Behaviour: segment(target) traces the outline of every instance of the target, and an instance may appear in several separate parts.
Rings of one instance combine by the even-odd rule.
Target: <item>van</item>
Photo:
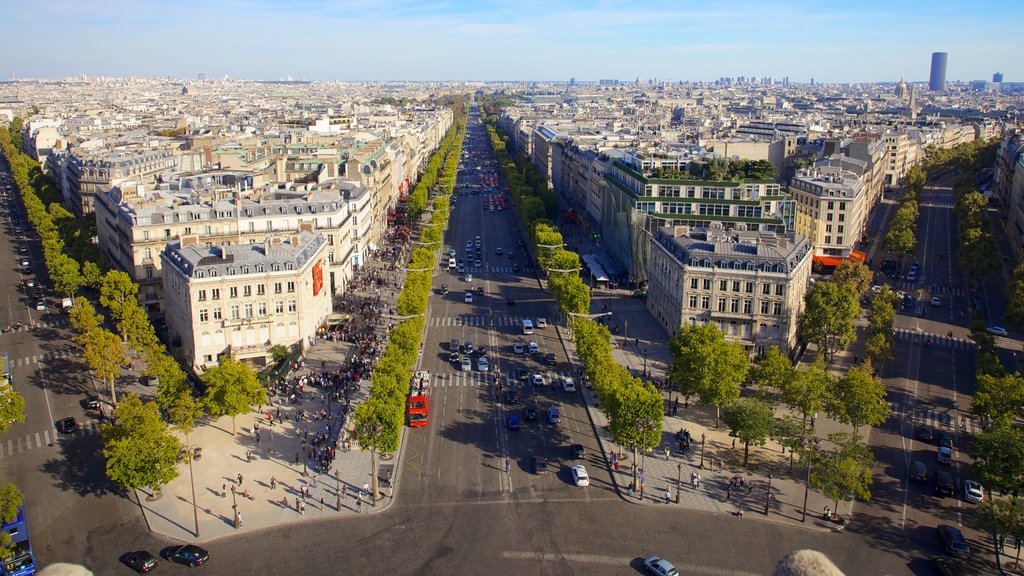
[[[531,319],[526,318],[522,320],[523,328],[523,334],[528,335],[533,334],[534,330],[534,325]]]

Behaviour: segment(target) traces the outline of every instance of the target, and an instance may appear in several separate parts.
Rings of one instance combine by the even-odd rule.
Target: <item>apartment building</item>
[[[312,223],[304,223],[298,233],[271,235],[260,243],[205,246],[196,235],[183,236],[180,241],[170,243],[161,253],[164,301],[170,338],[180,346],[185,360],[200,373],[216,365],[219,356],[228,355],[262,369],[271,362],[269,350],[273,345],[304,346],[331,313],[332,301],[330,292],[324,284],[325,260],[329,245],[323,232],[313,232]]]
[[[865,189],[862,179],[854,173],[838,167],[822,166],[800,172],[790,183],[789,191],[796,205],[796,232],[807,238],[814,245],[815,260],[826,266],[837,266],[843,259],[854,258],[863,261],[863,253],[854,250],[855,246],[865,232],[867,220],[867,207]]]
[[[323,269],[326,290],[331,294],[341,293],[364,258],[368,247],[368,225],[371,221],[367,191],[353,182],[333,181],[320,188],[305,190],[263,188],[252,190],[246,188],[247,178],[244,173],[223,172],[178,180],[176,187],[136,194],[130,189],[113,188],[110,192],[96,196],[97,231],[101,255],[109,266],[126,272],[140,285],[139,302],[154,313],[161,308],[163,286],[160,254],[167,243],[180,242],[186,236],[198,236],[200,244],[209,247],[261,243],[269,235],[298,231],[306,224],[323,233],[327,244]],[[200,179],[215,185],[201,186],[195,181]]]
[[[64,165],[65,174],[63,191],[65,207],[78,218],[93,212],[93,198],[97,195],[108,191],[114,186],[125,180],[129,180],[151,184],[155,182],[158,175],[174,173],[176,163],[172,151],[165,149],[144,149],[140,148],[91,151],[73,149]]]
[[[1016,133],[1008,135],[1002,139],[997,150],[993,187],[993,196],[1007,221],[1005,229],[1017,262],[1024,260],[1024,135]]]
[[[651,256],[646,303],[651,314],[670,336],[674,336],[684,324],[713,324],[725,335],[726,340],[742,344],[749,354],[761,356],[773,345],[789,354],[797,345],[797,318],[802,310],[811,270],[812,248],[809,242],[800,234],[750,231],[728,231],[716,225],[702,232],[680,226],[661,228],[650,240]]]

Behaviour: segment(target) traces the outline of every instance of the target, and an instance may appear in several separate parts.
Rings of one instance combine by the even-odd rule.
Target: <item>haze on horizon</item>
[[[1024,82],[1024,10],[1012,0],[900,0],[863,0],[855,5],[812,0],[710,2],[706,0],[486,1],[450,0],[98,0],[87,2],[55,0],[42,9],[33,4],[6,0],[2,25],[8,55],[0,69],[0,78],[59,78],[71,76],[166,76],[276,80],[287,77],[310,80],[590,80],[601,79],[716,80],[722,76],[789,77],[792,82],[848,82],[927,81],[932,51],[948,52],[948,81],[984,80],[1001,71],[1006,82]]]

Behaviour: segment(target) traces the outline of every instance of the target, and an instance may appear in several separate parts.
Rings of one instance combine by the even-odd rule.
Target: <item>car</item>
[[[985,329],[988,333],[999,336],[1008,336],[1008,332],[1005,328],[998,326],[990,326]]]
[[[546,328],[548,325],[546,318],[537,318],[535,324],[537,328]]]
[[[462,350],[465,354],[470,355],[468,354],[473,354],[474,350],[474,347],[472,342],[471,341],[467,341],[462,345]]]
[[[953,438],[951,432],[942,432],[940,435],[938,444],[943,447],[952,448],[953,446]]]
[[[930,443],[934,441],[934,435],[933,431],[930,427],[924,426],[919,428],[917,438],[922,441]]]
[[[947,558],[939,557],[931,559],[931,565],[935,572],[941,576],[966,576],[967,573],[953,561]]]
[[[938,448],[936,459],[939,463],[948,465],[952,463],[952,450],[948,447],[942,446]]]
[[[501,247],[497,247],[495,250],[496,255],[502,255],[503,253],[503,248]]]
[[[974,503],[980,503],[984,502],[984,488],[979,482],[972,480],[965,480],[963,491],[965,500]]]
[[[37,284],[35,280],[33,279],[28,279],[25,281],[25,285],[30,288],[36,286]]]
[[[158,563],[157,559],[147,551],[141,550],[124,554],[120,557],[120,561],[137,572],[141,574],[147,573],[156,567]]]
[[[517,342],[513,344],[513,353],[518,354],[520,354],[524,353],[525,348],[523,343],[521,342]]]
[[[35,310],[40,311],[45,311],[47,307],[45,302],[43,301],[37,301],[35,305]]]
[[[457,349],[456,349],[449,352],[449,361],[455,363],[460,361],[460,357],[459,353]]]
[[[516,258],[515,253],[510,251],[508,254],[508,258],[511,260],[513,260]]]
[[[485,291],[483,286],[479,286],[475,288],[475,290],[476,294],[481,296],[484,295]]]
[[[917,272],[915,269],[911,269],[908,273],[906,279],[909,282],[916,282]]]
[[[449,250],[449,257],[456,257],[457,255],[457,250],[453,248],[454,249]]]
[[[928,474],[926,464],[922,461],[914,461],[911,465],[909,478],[911,482],[920,483],[927,483],[928,479]]]
[[[464,279],[464,281],[468,282],[472,282],[473,281],[473,277],[472,273],[466,273]]]
[[[956,488],[952,477],[950,473],[944,470],[939,470],[935,473],[936,479],[936,485],[935,490],[937,495],[942,496],[952,496],[956,493]]]
[[[516,265],[513,265],[513,272],[517,273],[521,270],[519,265],[518,264],[514,264]]]
[[[531,382],[533,386],[544,386],[545,384],[543,376],[539,374],[533,374]]]
[[[471,359],[467,356],[462,356],[460,363],[460,367],[462,371],[468,372],[472,370],[472,364]]]
[[[57,432],[61,434],[73,434],[78,431],[79,427],[75,417],[67,417],[57,421],[56,426]]]
[[[933,306],[941,306],[942,304],[942,300],[938,297],[932,297],[930,300],[930,304]]]
[[[584,459],[586,454],[584,446],[581,444],[573,444],[571,448],[574,459]]]
[[[555,354],[553,353],[549,353],[545,355],[545,363],[549,365],[553,365],[557,363],[557,359]]]
[[[471,250],[473,247],[473,242],[469,240],[467,240],[466,243],[466,250]]]
[[[533,456],[532,460],[533,462],[533,468],[536,475],[544,474],[548,472],[548,466],[545,457],[541,456]]]
[[[563,391],[568,392],[576,392],[576,386],[574,381],[571,377],[567,377],[563,379],[562,384]]]
[[[939,525],[937,528],[939,535],[947,553],[953,556],[963,558],[969,557],[971,553],[970,547],[962,533],[958,528],[950,525]]]
[[[478,356],[485,357],[487,353],[487,347],[482,345],[476,348],[476,353]]]
[[[448,349],[451,351],[458,351],[460,348],[460,340],[456,338],[451,338],[448,344]]]
[[[31,296],[34,299],[38,301],[43,299],[44,295],[43,291],[37,289],[32,291]]]
[[[464,293],[464,302],[467,303],[473,303],[474,301],[474,296],[472,292],[468,291]]]
[[[459,264],[457,270],[459,274],[464,274],[466,270],[466,269],[464,264]]]
[[[515,302],[514,298],[510,297],[508,297],[506,301],[506,304],[511,306],[515,304]]]
[[[573,482],[576,486],[584,487],[589,486],[589,476],[584,466],[582,465],[572,465],[571,471]]]
[[[529,381],[530,379],[529,371],[525,369],[522,369],[517,372],[516,379],[519,381],[525,383]]]
[[[553,424],[556,424],[560,422],[560,415],[559,411],[557,407],[552,407],[548,409],[547,415],[549,422]]]
[[[510,431],[516,431],[520,430],[521,426],[521,421],[519,416],[514,415],[510,415],[507,420],[507,426]]]
[[[442,284],[442,285],[439,291],[441,295],[447,295],[449,292],[449,288],[447,284]]]
[[[505,404],[509,405],[513,405],[518,404],[519,400],[519,395],[517,391],[513,390],[506,390],[504,393],[504,400]]]
[[[95,395],[91,395],[82,400],[82,406],[87,410],[99,410],[101,405],[99,397]]]
[[[209,557],[208,551],[194,544],[186,544],[179,546],[173,546],[165,548],[161,551],[161,556],[167,560],[193,567],[205,563]]]
[[[482,264],[481,260],[478,259],[474,261],[474,267],[479,268],[483,267],[482,266]]]
[[[650,556],[644,559],[643,564],[646,571],[652,574],[663,576],[679,576],[679,572],[671,563],[664,559],[656,556]]]
[[[539,352],[539,346],[536,341],[530,341],[528,345],[528,350],[530,354],[535,354]]]
[[[489,363],[487,357],[480,357],[478,360],[478,368],[480,372],[489,372]]]
[[[537,418],[537,412],[534,406],[528,406],[525,410],[525,419],[528,421],[535,421]]]

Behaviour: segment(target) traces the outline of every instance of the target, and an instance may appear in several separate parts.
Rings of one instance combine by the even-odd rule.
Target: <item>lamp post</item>
[[[801,522],[805,522],[806,520],[808,495],[809,493],[809,479],[811,470],[813,466],[813,456],[819,444],[819,439],[815,437],[810,444],[810,446],[805,446],[808,450],[808,463],[806,468],[805,481],[805,492],[803,502],[803,506]],[[804,442],[806,445],[806,438]]]
[[[680,495],[682,487],[681,482],[681,477],[682,461],[677,464],[677,487],[675,499],[675,503],[679,503],[680,499]]]
[[[771,485],[773,477],[773,467],[771,467],[768,477],[768,483],[766,492],[764,512],[765,516],[769,514],[770,501],[771,497]]]
[[[304,438],[301,442],[301,446],[303,465],[303,471],[302,476],[305,477],[307,476],[307,462],[308,458],[307,453],[307,446]]]
[[[194,533],[197,538],[200,536],[198,521],[197,504],[196,500],[195,485],[193,467],[193,460],[196,454],[195,447],[189,446],[186,456],[188,459],[193,508],[195,529]]]
[[[701,458],[699,468],[704,470],[704,451],[705,447],[706,433],[702,433],[701,438]]]
[[[233,519],[233,525],[236,529],[239,526],[238,521],[238,509],[236,497],[236,492],[234,484],[232,484],[231,491],[232,495],[232,499]]]
[[[362,435],[364,439],[367,439],[371,454],[371,469],[372,491],[371,505],[375,506],[377,500],[381,499],[379,488],[379,483],[377,471],[377,453],[376,446],[379,435],[382,429],[382,425],[378,423],[365,423],[362,427]]]
[[[650,418],[642,418],[635,421],[636,428],[640,437],[642,454],[642,461],[640,469],[639,490],[640,500],[643,500],[645,481],[645,476],[643,473],[646,461],[647,441],[647,436],[652,429],[654,424]],[[634,453],[634,483],[636,478],[636,458]]]
[[[647,349],[644,349],[643,352],[644,363],[643,366],[643,373],[644,377],[646,377],[647,371],[647,367],[648,353]]]
[[[336,512],[341,512],[341,502],[340,481],[340,477],[339,470],[335,469],[336,491]]]

